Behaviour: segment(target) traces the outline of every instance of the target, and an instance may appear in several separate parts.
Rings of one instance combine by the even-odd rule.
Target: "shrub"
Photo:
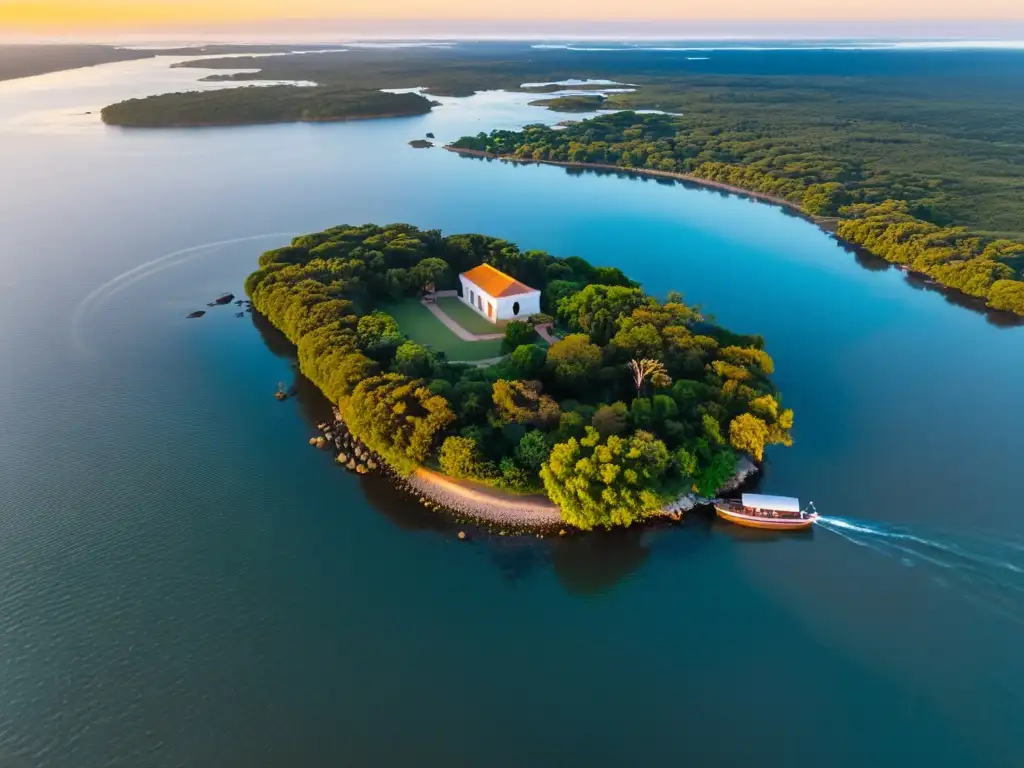
[[[502,344],[502,352],[507,354],[517,349],[518,347],[529,344],[537,338],[536,333],[533,328],[529,323],[521,321],[510,321],[505,328],[505,335]]]

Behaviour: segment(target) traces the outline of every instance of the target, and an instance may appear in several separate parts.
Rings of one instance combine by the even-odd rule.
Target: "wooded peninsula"
[[[253,71],[227,74],[224,79],[242,82],[261,79],[313,81],[318,88],[281,87],[236,89],[155,97],[104,109],[104,119],[124,125],[205,125],[418,113],[429,108],[428,100],[407,93],[405,101],[379,100],[379,89],[420,86],[432,95],[467,96],[486,88],[553,94],[546,107],[619,109],[624,112],[556,130],[538,126],[463,139],[458,145],[510,157],[679,173],[777,197],[815,217],[833,217],[838,237],[967,294],[995,309],[1024,314],[1024,128],[1018,109],[1024,94],[1024,67],[1021,56],[1003,51],[802,50],[798,47],[756,51],[719,45],[696,57],[693,50],[610,50],[539,49],[517,42],[461,43],[449,46],[351,50],[255,58],[218,58],[189,61],[178,66]],[[556,95],[565,77],[627,83],[634,91],[590,96]],[[672,115],[638,115],[635,110],[659,109]],[[586,91],[598,86],[585,82],[569,87]]]
[[[629,525],[659,511],[665,504],[690,491],[711,496],[733,475],[740,453],[761,460],[767,445],[789,445],[794,412],[784,408],[770,378],[774,368],[761,337],[735,334],[709,321],[673,291],[663,301],[648,295],[617,268],[596,267],[579,257],[558,258],[541,251],[523,251],[508,241],[476,234],[446,236],[406,224],[342,226],[295,238],[289,246],[265,252],[244,286],[256,309],[296,345],[301,371],[335,404],[349,432],[400,477],[427,465],[452,478],[475,481],[514,494],[543,493],[558,506],[564,522],[583,529]],[[425,287],[456,288],[459,274],[485,263],[542,292],[542,315],[506,324],[500,361],[483,367],[449,361],[442,352],[410,339],[416,329],[401,326],[386,308],[418,300]],[[559,338],[548,348],[532,325],[553,323]]]
[[[332,46],[310,45],[276,45],[256,44],[242,45],[220,44],[159,49],[88,44],[0,44],[0,81],[34,76],[54,72],[93,66],[115,62],[153,58],[157,56],[190,56],[236,54],[276,53],[280,54],[301,51],[318,51]]]
[[[126,101],[105,107],[101,114],[105,124],[136,128],[217,126],[290,122],[322,122],[417,115],[429,112],[432,107],[431,100],[414,93],[399,93],[285,85],[274,85],[166,94]]]

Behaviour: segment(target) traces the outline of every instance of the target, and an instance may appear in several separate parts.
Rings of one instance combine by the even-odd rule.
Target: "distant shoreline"
[[[721,191],[783,208],[788,212],[816,226],[851,253],[869,256],[903,273],[906,279],[913,281],[916,287],[924,287],[940,293],[949,301],[982,314],[998,323],[1016,325],[1021,324],[1021,316],[1011,312],[990,307],[984,300],[939,282],[929,275],[909,268],[905,265],[882,258],[862,245],[845,239],[837,233],[838,217],[818,217],[807,213],[798,204],[784,198],[678,172],[652,169],[628,168],[609,164],[587,163],[519,158],[509,155],[498,155],[484,151],[455,147],[447,143],[443,148],[458,155],[527,164],[550,165],[569,169],[592,170],[621,173],[650,178],[665,178]]]
[[[537,164],[550,165],[568,168],[589,169],[625,173],[654,178],[666,178],[724,191],[741,196],[783,207],[818,226],[835,237],[835,223],[839,220],[833,217],[816,217],[805,212],[798,204],[786,199],[766,193],[750,190],[721,182],[674,171],[625,167],[609,164],[519,158],[509,155],[498,155],[480,150],[461,148],[445,144],[444,149],[457,154],[482,158],[504,160],[524,164]],[[854,244],[842,241],[852,247],[858,247]]]
[[[103,121],[105,125],[118,128],[148,130],[164,129],[213,128],[223,128],[291,124],[305,124],[328,123],[408,117],[415,117],[427,113],[417,112],[373,114],[354,115],[324,118],[305,118],[261,120],[246,121],[234,120],[227,122],[199,122],[177,123],[147,124],[131,124]]]
[[[29,78],[38,76],[120,62],[152,58],[157,55],[157,51],[92,44],[20,44],[0,44],[0,82]]]

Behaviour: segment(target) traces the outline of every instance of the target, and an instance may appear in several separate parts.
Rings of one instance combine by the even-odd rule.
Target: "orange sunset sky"
[[[711,3],[688,0],[648,0],[640,5],[611,0],[518,0],[514,3],[483,3],[471,0],[245,0],[0,0],[0,30],[30,30],[147,29],[220,24],[265,22],[276,19],[327,19],[400,20],[404,19],[555,20],[648,20],[697,21],[762,20],[778,22],[815,20],[954,20],[958,19],[1019,20],[1024,16],[1024,3],[1019,0],[860,0],[851,4],[824,0],[720,0]]]

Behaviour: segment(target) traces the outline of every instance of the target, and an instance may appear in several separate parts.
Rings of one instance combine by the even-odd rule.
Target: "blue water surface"
[[[0,672],[0,763],[13,766],[582,765],[1016,765],[1023,759],[1024,477],[1024,330],[963,307],[878,262],[851,254],[814,226],[775,207],[679,184],[478,160],[406,145],[430,131],[439,143],[482,130],[560,118],[500,92],[450,100],[424,117],[343,124],[135,131],[102,127],[95,111],[114,100],[190,86],[202,74],[158,60],[115,64],[0,84]],[[281,339],[231,307],[184,319],[223,290],[237,293],[260,252],[307,230],[368,221],[483,233],[624,270],[655,295],[678,289],[731,329],[765,335],[786,405],[796,410],[795,446],[770,450],[762,491],[802,496],[839,523],[804,537],[771,537],[696,518],[685,525],[555,540],[455,534],[460,528],[411,503],[378,479],[350,476],[306,444],[323,403],[300,381],[300,397],[280,405],[271,394],[295,375]]]

